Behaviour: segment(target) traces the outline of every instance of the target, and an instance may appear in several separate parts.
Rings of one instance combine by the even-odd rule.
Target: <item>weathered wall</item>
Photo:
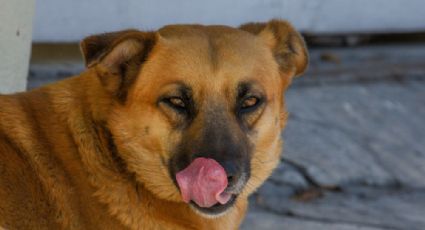
[[[33,13],[34,9],[34,0],[0,0],[0,93],[7,93],[25,90],[26,86],[31,42]]]
[[[153,29],[166,24],[175,23],[196,23],[236,25],[250,21],[263,21],[275,17],[288,19],[294,23],[297,28],[306,32],[321,33],[374,32],[425,30],[425,0],[316,0],[234,0],[230,1],[224,0],[207,1],[189,0],[180,1],[172,0],[128,0],[124,1],[104,0],[78,0],[68,1],[44,0],[37,2],[34,38],[37,42],[68,41],[74,42],[89,34],[120,29],[130,27],[145,29]]]

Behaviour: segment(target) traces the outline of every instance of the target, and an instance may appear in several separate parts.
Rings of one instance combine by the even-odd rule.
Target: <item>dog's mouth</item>
[[[175,176],[177,184],[182,196],[182,200],[190,205],[202,214],[205,214],[211,216],[216,216],[223,213],[235,204],[238,195],[245,183],[245,177],[236,183],[228,183],[231,179],[221,165],[213,159],[200,157],[197,158],[184,169],[176,173]]]
[[[234,205],[237,199],[237,195],[236,194],[232,194],[230,197],[230,199],[225,204],[217,203],[214,205],[210,207],[201,207],[193,201],[189,201],[191,202],[189,204],[196,210],[205,215],[212,216],[216,216],[224,213]]]

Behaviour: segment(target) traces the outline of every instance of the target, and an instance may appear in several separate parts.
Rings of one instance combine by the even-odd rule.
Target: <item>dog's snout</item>
[[[238,166],[235,162],[231,161],[224,161],[222,164],[223,167],[227,175],[227,178],[229,186],[231,186],[235,184],[238,180],[239,179],[241,174],[242,174],[240,166]]]
[[[243,188],[249,177],[249,166],[245,167],[244,166],[241,161],[223,161],[222,165],[227,175],[228,183],[228,185],[226,189],[227,192],[236,194],[240,193]]]

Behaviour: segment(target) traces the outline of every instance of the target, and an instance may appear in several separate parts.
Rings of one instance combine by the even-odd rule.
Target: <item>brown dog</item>
[[[286,122],[286,112],[282,97],[292,78],[305,70],[308,59],[303,39],[286,21],[274,20],[263,24],[246,24],[237,29],[223,26],[179,25],[167,26],[155,32],[145,32],[130,30],[87,37],[80,45],[88,68],[81,75],[27,92],[0,97],[0,228],[15,229],[237,229],[247,209],[247,197],[267,178],[278,163],[282,144],[280,133]]]

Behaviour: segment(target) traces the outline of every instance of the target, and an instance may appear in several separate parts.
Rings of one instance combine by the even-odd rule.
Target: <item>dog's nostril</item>
[[[235,184],[237,182],[239,173],[239,169],[238,165],[231,161],[226,161],[222,163],[227,175],[228,185],[231,186]]]
[[[227,177],[228,183],[228,184],[232,184],[234,179],[234,176],[229,176]]]

